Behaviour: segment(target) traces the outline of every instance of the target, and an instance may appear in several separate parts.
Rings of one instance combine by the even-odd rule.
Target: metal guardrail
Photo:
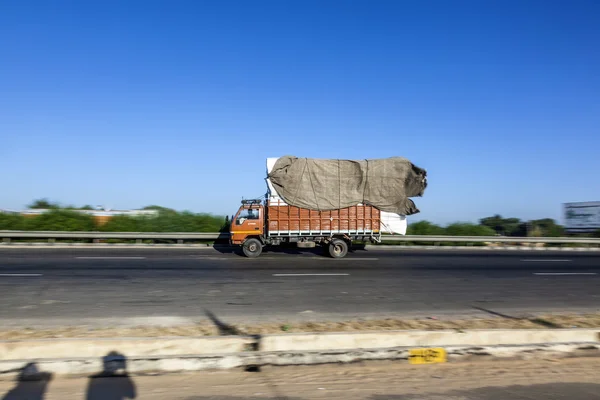
[[[31,238],[44,239],[113,239],[134,240],[138,239],[145,240],[159,239],[182,240],[210,240],[225,239],[229,238],[229,234],[216,232],[212,233],[162,232],[99,232],[95,231],[89,232],[47,231],[0,231],[0,238],[17,239],[27,239]]]
[[[492,243],[536,243],[586,244],[591,244],[600,245],[600,238],[555,237],[515,237],[493,236],[449,236],[441,235],[437,236],[419,235],[409,235],[405,236],[382,236],[382,241],[395,242],[451,242]]]
[[[98,241],[103,239],[134,240],[140,242],[144,240],[177,240],[180,244],[185,240],[221,240],[229,238],[229,234],[216,232],[206,233],[164,232],[79,232],[57,231],[0,231],[0,239],[7,244],[13,239],[46,239],[52,242],[58,239],[91,239]],[[427,242],[440,243],[444,242],[463,243],[515,243],[519,244],[526,243],[532,244],[536,243],[559,244],[575,244],[600,245],[600,238],[556,237],[515,237],[493,236],[452,236],[438,235],[434,236],[422,235],[382,235],[382,242]]]

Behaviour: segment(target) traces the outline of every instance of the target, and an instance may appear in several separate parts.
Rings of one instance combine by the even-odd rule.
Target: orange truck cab
[[[232,220],[230,230],[230,242],[234,245],[241,245],[244,253],[248,257],[255,257],[261,254],[264,242],[265,213],[265,209],[259,200],[242,200],[242,205]]]
[[[230,230],[230,244],[241,247],[245,256],[253,258],[261,254],[265,246],[276,246],[285,243],[294,243],[300,248],[313,248],[319,245],[325,248],[331,257],[342,258],[348,253],[353,241],[381,242],[381,214],[377,208],[367,205],[358,205],[340,209],[323,211],[313,210],[287,205],[283,201],[266,199],[264,203],[259,199],[252,200],[242,200],[242,204],[231,221]]]

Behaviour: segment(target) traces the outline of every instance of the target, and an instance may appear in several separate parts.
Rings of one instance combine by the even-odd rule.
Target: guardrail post
[[[183,239],[178,239],[177,242],[177,244],[183,244],[184,243]]]
[[[93,239],[93,243],[95,244],[99,244],[100,243],[100,239]]]
[[[55,238],[49,238],[48,241],[49,244],[55,244],[56,240]]]
[[[136,239],[136,244],[142,244],[142,239]]]
[[[6,244],[10,244],[11,240],[10,238],[3,238],[3,242]]]

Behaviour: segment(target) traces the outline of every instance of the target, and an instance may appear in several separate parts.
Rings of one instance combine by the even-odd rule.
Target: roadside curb
[[[373,360],[396,360],[403,362],[409,360],[412,350],[431,347],[444,349],[448,362],[501,358],[529,359],[537,357],[555,357],[600,356],[600,329],[509,329],[488,330],[398,331],[342,333],[310,333],[255,336],[129,338],[14,340],[0,341],[0,378],[12,378],[16,376],[35,378],[35,373],[46,372],[62,375],[86,375],[106,372],[108,364],[120,365],[131,374],[163,373],[277,365],[308,365],[330,363],[344,363]],[[37,367],[29,369],[33,363]]]

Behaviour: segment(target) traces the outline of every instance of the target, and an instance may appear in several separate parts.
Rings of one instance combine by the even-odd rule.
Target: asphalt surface
[[[209,312],[228,322],[284,321],[452,315],[474,315],[487,316],[498,313],[514,316],[549,311],[600,311],[600,254],[572,252],[450,251],[383,250],[354,252],[343,259],[331,259],[310,251],[266,252],[257,259],[248,259],[235,254],[213,250],[115,249],[0,249],[0,322],[2,327],[77,324],[113,326],[147,323],[177,324],[206,319]]]

